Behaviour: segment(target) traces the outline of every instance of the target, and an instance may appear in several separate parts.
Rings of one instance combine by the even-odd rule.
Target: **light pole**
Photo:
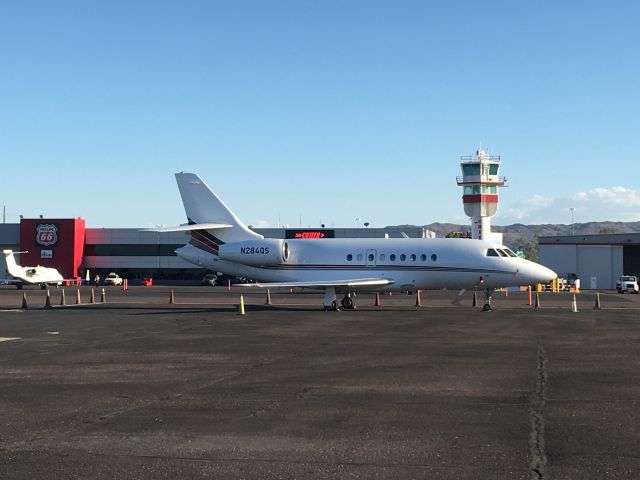
[[[576,209],[577,208],[571,207],[570,206],[571,216],[572,232],[572,236],[575,236],[575,232],[574,217],[574,213]]]

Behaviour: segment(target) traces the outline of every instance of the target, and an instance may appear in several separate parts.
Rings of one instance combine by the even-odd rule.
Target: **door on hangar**
[[[625,245],[623,248],[623,275],[632,275],[640,277],[640,245]]]

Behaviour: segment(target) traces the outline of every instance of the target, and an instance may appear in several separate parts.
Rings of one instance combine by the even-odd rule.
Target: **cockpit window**
[[[499,256],[495,249],[488,249],[486,255],[488,256],[497,257]]]
[[[508,255],[504,250],[500,249],[496,249],[500,256],[503,257],[508,257]]]
[[[508,248],[504,248],[504,251],[511,257],[517,257],[517,256],[513,251]]]

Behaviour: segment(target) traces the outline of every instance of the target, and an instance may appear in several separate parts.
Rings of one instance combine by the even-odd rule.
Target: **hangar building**
[[[590,235],[570,236],[548,236],[539,238],[539,262],[543,265],[556,271],[560,277],[568,278],[572,274],[576,274],[583,289],[614,289],[616,281],[620,275],[634,275],[640,277],[640,233],[635,233],[621,234]]]

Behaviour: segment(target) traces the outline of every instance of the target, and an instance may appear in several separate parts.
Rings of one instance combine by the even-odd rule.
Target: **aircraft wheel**
[[[345,297],[341,300],[341,304],[344,309],[352,309],[354,308],[354,304],[353,300],[349,297]]]
[[[491,305],[487,303],[488,304],[484,304],[483,309],[483,311],[490,311],[492,310]]]
[[[336,301],[332,301],[332,304],[329,306],[325,305],[324,308],[325,311],[338,311],[338,306]]]

